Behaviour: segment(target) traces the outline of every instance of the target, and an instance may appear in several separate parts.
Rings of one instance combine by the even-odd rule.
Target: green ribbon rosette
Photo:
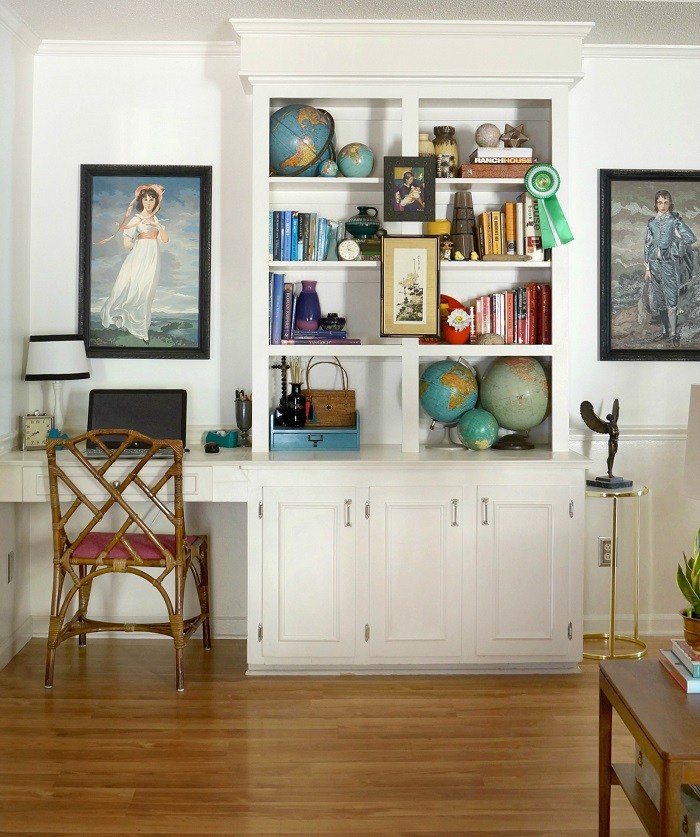
[[[526,173],[524,184],[527,191],[538,203],[542,243],[543,250],[573,241],[573,236],[560,204],[556,196],[561,181],[559,174],[553,166],[545,164],[538,164],[531,167]]]

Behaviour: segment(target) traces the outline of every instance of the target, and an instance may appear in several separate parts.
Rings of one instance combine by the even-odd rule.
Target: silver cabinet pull
[[[485,526],[489,525],[488,512],[488,508],[489,498],[482,498],[481,502],[482,510],[482,519],[481,523]]]
[[[344,524],[346,528],[352,527],[351,516],[351,510],[352,500],[347,498],[344,502],[345,510],[345,522]]]
[[[459,527],[458,518],[458,505],[459,501],[456,497],[451,500],[451,527]]]

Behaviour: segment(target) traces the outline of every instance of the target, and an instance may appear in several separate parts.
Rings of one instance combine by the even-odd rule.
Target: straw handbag
[[[356,423],[355,391],[348,388],[348,375],[338,358],[323,360],[315,360],[312,356],[307,363],[306,372],[306,382],[307,388],[301,391],[311,401],[310,423],[320,427],[354,427]],[[337,367],[341,372],[342,389],[324,389],[312,388],[310,380],[310,372],[312,368],[322,364],[326,364]]]

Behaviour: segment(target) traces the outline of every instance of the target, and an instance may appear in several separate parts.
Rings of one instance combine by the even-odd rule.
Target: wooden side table
[[[583,658],[601,660],[612,659],[638,659],[646,654],[647,646],[639,637],[639,553],[640,507],[641,497],[649,493],[646,485],[634,486],[618,490],[612,489],[598,489],[590,487],[586,490],[586,497],[604,498],[612,501],[611,564],[610,591],[610,621],[608,633],[600,633],[584,634],[583,641],[590,640],[607,640],[607,653],[583,652]],[[634,576],[635,580],[634,599],[634,616],[633,635],[616,634],[615,630],[616,608],[616,579],[618,552],[618,501],[628,498],[636,498],[634,537]],[[616,642],[633,646],[634,650],[616,652]]]
[[[608,837],[610,833],[610,801],[612,784],[620,785],[649,834],[659,837],[678,837],[681,820],[681,785],[700,782],[700,695],[686,693],[666,672],[658,660],[607,660],[600,663],[599,686],[599,837]],[[636,780],[634,764],[612,764],[612,713],[613,707],[646,757],[660,775],[660,810],[656,807]]]

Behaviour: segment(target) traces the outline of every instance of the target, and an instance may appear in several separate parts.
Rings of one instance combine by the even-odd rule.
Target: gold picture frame
[[[440,236],[385,235],[382,239],[381,286],[381,336],[439,336],[439,286]]]

